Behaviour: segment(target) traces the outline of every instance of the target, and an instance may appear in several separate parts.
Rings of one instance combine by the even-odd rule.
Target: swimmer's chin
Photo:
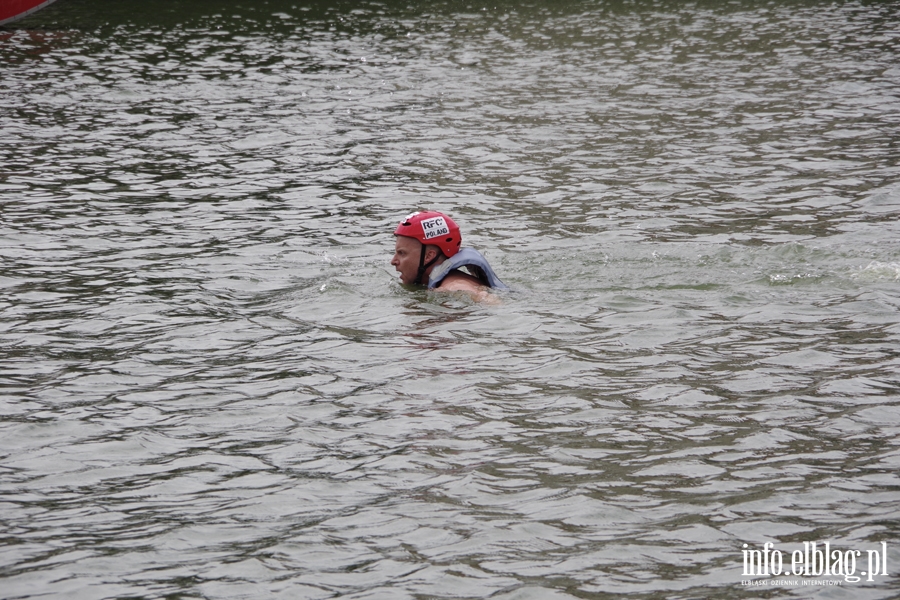
[[[412,290],[420,289],[423,286],[415,284],[411,282],[408,283],[403,280],[402,275],[398,273],[397,275],[396,282],[402,286],[407,289]]]

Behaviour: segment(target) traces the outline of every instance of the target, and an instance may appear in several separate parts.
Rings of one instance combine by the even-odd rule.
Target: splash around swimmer
[[[411,213],[401,221],[394,232],[396,238],[395,251],[390,263],[398,273],[402,284],[426,285],[429,290],[468,292],[477,298],[485,294],[489,289],[508,290],[507,286],[498,278],[484,256],[475,249],[462,247],[460,227],[448,216],[435,210]]]

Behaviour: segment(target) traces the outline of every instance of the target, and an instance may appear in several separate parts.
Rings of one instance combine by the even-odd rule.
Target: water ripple
[[[193,4],[174,12],[166,2],[129,7],[69,0],[1,31],[0,144],[0,431],[0,522],[7,534],[0,555],[4,592],[9,598],[74,597],[496,598],[737,597],[760,590],[742,588],[742,544],[795,550],[809,540],[862,551],[890,541],[897,515],[898,354],[898,55],[897,7],[891,3],[677,5],[655,2],[463,5],[455,3]],[[492,306],[401,287],[388,263],[396,219],[418,207],[449,211],[514,290]],[[803,587],[802,595],[895,597],[898,583],[890,577],[862,587]]]

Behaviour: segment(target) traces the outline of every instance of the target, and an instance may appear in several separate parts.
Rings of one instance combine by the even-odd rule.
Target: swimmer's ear
[[[430,245],[426,247],[425,262],[428,263],[436,259],[441,252],[436,246]]]

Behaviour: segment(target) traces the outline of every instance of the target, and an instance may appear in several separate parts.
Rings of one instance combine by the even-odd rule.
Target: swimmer
[[[462,248],[460,228],[447,215],[433,211],[412,213],[402,220],[393,233],[396,237],[395,250],[391,263],[399,273],[401,282],[405,284],[424,285],[430,290],[467,292],[474,300],[489,301],[496,298],[489,293],[488,289],[509,290],[498,278],[483,255],[473,248]]]

